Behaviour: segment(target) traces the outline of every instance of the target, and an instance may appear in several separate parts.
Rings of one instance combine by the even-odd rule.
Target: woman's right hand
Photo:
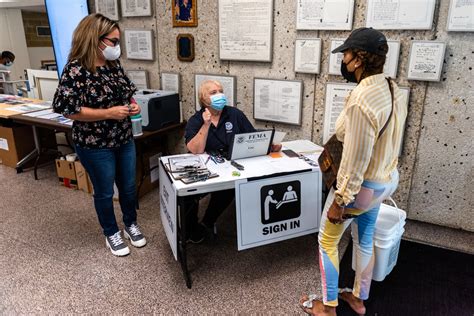
[[[211,124],[211,115],[210,111],[206,108],[202,115],[203,121],[204,121],[204,125],[208,125],[207,126]]]
[[[130,114],[129,109],[129,107],[124,105],[120,105],[122,106],[114,106],[110,108],[106,109],[108,110],[109,117],[110,119],[119,120],[125,119]]]

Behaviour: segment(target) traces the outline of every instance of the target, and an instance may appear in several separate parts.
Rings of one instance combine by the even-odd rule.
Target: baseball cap
[[[381,46],[388,43],[384,34],[372,28],[368,28],[362,27],[354,30],[344,42],[343,44],[333,50],[332,49],[332,53],[339,53],[352,48],[356,48],[372,53],[383,56],[386,55],[386,51]]]

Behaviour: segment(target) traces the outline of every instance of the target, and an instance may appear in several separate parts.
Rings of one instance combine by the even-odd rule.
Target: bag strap
[[[381,137],[389,123],[393,113],[394,103],[393,91],[390,80],[391,79],[387,78],[386,79],[388,83],[389,88],[391,96],[391,101],[392,105],[390,114],[388,119],[383,127],[380,131],[378,137],[379,138]]]

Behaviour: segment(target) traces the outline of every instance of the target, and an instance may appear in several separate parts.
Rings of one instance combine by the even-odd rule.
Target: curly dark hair
[[[380,55],[368,52],[360,49],[354,48],[351,49],[352,53],[356,56],[362,61],[363,67],[363,72],[361,76],[360,80],[373,75],[383,73],[383,69],[386,59],[386,55],[388,52],[388,44],[383,44],[380,48],[384,54]]]

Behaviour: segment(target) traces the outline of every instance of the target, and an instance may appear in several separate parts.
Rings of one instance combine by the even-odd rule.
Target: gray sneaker
[[[124,256],[129,255],[130,251],[127,245],[124,243],[120,233],[120,231],[119,231],[113,235],[109,236],[106,236],[106,247],[110,249],[112,253],[116,256]]]
[[[147,242],[145,238],[141,232],[139,226],[135,223],[128,227],[126,225],[124,229],[124,234],[125,238],[129,239],[132,245],[139,248],[145,246]]]

